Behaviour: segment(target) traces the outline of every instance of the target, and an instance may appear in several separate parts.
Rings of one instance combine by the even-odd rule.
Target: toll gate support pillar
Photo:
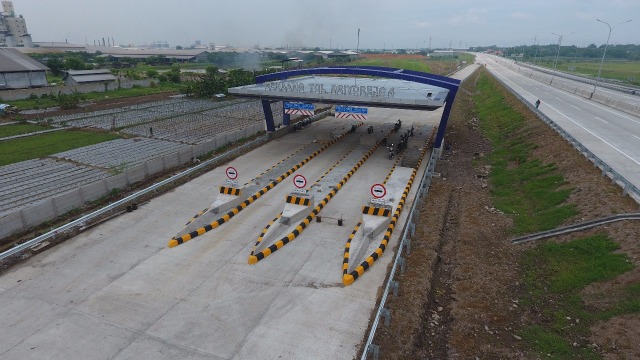
[[[275,128],[273,116],[273,112],[272,112],[269,100],[261,100],[264,113],[265,117],[266,127],[267,132],[274,132]]]

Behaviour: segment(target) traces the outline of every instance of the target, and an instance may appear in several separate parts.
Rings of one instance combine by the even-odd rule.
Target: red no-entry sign
[[[373,197],[377,199],[381,198],[385,196],[387,192],[385,186],[381,184],[375,184],[371,187],[370,191]]]
[[[299,189],[303,188],[306,186],[307,182],[306,178],[302,175],[295,175],[293,179],[294,186]]]
[[[234,180],[238,177],[238,173],[236,169],[233,167],[228,167],[226,170],[226,175],[230,180]]]

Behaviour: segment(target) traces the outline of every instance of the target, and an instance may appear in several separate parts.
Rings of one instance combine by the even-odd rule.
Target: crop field
[[[431,69],[425,57],[420,55],[405,55],[383,54],[368,54],[362,56],[363,58],[356,61],[352,61],[349,65],[378,66],[398,68],[417,71],[427,72],[431,72]]]
[[[13,124],[11,125],[6,125],[0,126],[0,138],[8,137],[46,130],[48,130],[48,127],[31,124]]]
[[[38,135],[17,139],[4,141],[0,142],[0,166],[6,165],[35,158],[39,158],[76,148],[95,144],[119,138],[118,135],[100,132],[82,131],[72,130],[74,131],[62,131]]]
[[[605,61],[602,68],[601,77],[605,79],[614,79],[633,84],[640,85],[640,62],[627,61],[623,62],[609,62]],[[600,62],[573,62],[561,61],[559,60],[557,67],[558,70],[572,73],[579,75],[593,77],[593,78],[597,77]],[[550,60],[541,62],[540,65],[549,68],[553,68],[553,61]]]

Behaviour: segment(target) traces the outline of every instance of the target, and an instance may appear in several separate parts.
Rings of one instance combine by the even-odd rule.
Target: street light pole
[[[551,34],[555,35],[559,37],[558,43],[558,47],[554,63],[553,70],[552,78],[550,82],[551,85],[553,81],[556,73],[557,71],[557,63],[561,44],[564,34],[559,34],[553,33]],[[574,32],[571,33],[567,35],[570,35],[574,33]]]
[[[609,27],[609,31],[606,44],[604,50],[603,54],[599,68],[598,73],[596,80],[594,84],[594,88],[592,93],[591,96],[592,97],[596,90],[597,85],[600,81],[601,72],[603,65],[604,60],[605,58],[608,45],[612,31],[615,27],[621,24],[630,22],[633,20],[627,20],[614,25],[613,27],[607,22],[603,21],[599,19],[595,19],[599,22],[603,23]]]

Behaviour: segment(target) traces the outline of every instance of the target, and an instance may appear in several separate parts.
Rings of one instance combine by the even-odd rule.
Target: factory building
[[[25,47],[29,48],[33,47],[31,36],[28,32],[25,19],[20,15],[16,17],[12,1],[2,1],[2,14],[0,14],[0,47]]]
[[[26,55],[23,54],[16,49],[6,49],[0,48],[0,89],[15,89],[37,87],[42,87],[47,85],[46,74],[47,67]]]

